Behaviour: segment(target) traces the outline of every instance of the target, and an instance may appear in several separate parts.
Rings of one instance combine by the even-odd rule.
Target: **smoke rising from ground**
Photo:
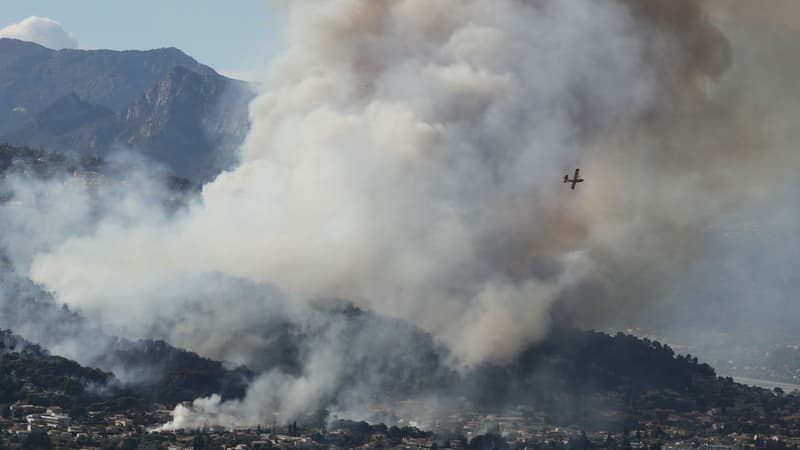
[[[102,219],[86,234],[58,228],[25,265],[32,279],[55,292],[62,301],[128,336],[157,335],[208,356],[267,366],[259,357],[273,324],[304,324],[318,333],[301,352],[303,364],[296,372],[268,371],[254,383],[247,398],[234,404],[202,399],[194,407],[213,416],[193,417],[184,407],[181,426],[259,420],[279,411],[285,420],[337,398],[370,398],[379,382],[350,379],[338,355],[364,355],[335,323],[317,317],[316,303],[340,297],[376,313],[408,321],[431,333],[451,353],[453,367],[505,360],[548,332],[554,320],[593,326],[645,313],[649,307],[674,300],[698,273],[692,265],[708,255],[707,238],[717,220],[764,198],[797,156],[774,142],[759,117],[750,114],[748,94],[728,72],[735,59],[728,40],[711,22],[701,3],[694,0],[384,1],[285,1],[289,47],[273,65],[264,91],[251,105],[252,126],[237,167],[204,186],[200,200],[170,219],[145,207],[123,218]],[[562,174],[580,166],[587,181],[573,193],[560,182]],[[373,330],[359,339],[394,339],[391,330]],[[376,368],[363,378],[389,376]]]

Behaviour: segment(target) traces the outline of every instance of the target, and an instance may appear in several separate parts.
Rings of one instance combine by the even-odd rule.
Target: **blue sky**
[[[141,49],[164,47],[177,47],[204,63],[224,72],[239,72],[262,71],[281,46],[279,29],[281,21],[268,6],[265,0],[55,0],[2,0],[0,11],[0,28],[19,22],[29,16],[42,16],[60,22],[63,28],[77,39],[80,48]]]

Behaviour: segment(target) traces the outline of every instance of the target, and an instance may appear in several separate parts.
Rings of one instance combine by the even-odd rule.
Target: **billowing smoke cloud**
[[[0,38],[10,38],[33,42],[52,49],[74,48],[78,48],[78,42],[74,36],[63,29],[60,23],[50,18],[35,16],[25,18],[20,22],[12,24],[0,29]]]
[[[721,22],[750,23],[761,23],[770,27],[784,27],[790,30],[800,31],[800,4],[792,0],[774,0],[770,2],[769,7],[759,7],[758,3],[745,0],[709,0],[708,4],[710,12]]]
[[[360,362],[380,351],[366,342],[402,342],[408,333],[376,328],[356,335],[316,312],[327,298],[344,298],[379,314],[410,322],[432,334],[451,353],[454,367],[508,359],[547,332],[555,320],[596,326],[677,298],[709,250],[706,239],[717,221],[764,197],[796,155],[774,144],[748,106],[746,96],[726,75],[733,59],[729,43],[696,0],[604,0],[392,1],[285,1],[289,49],[274,63],[262,95],[251,105],[252,127],[237,167],[204,186],[201,198],[175,218],[142,210],[121,220],[102,220],[86,234],[63,233],[30,258],[29,274],[65,302],[131,337],[158,334],[202,354],[268,368],[258,351],[273,343],[269,329],[289,323],[309,330],[308,345],[298,350],[303,365],[292,370],[265,371],[242,402],[226,403],[212,397],[177,411],[175,426],[267,420],[279,411],[282,421],[342,397],[373,399],[386,368],[367,367],[359,380],[352,377],[340,355]],[[563,174],[581,165],[586,182],[573,192],[560,183]]]

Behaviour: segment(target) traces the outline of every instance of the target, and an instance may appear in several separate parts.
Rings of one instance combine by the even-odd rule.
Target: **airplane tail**
[[[564,175],[563,182],[566,183],[568,182],[568,175]]]

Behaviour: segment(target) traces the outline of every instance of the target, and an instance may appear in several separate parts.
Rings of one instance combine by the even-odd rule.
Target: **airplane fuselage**
[[[571,189],[574,190],[577,183],[581,183],[585,180],[579,177],[579,173],[580,169],[576,168],[574,175],[572,179],[570,179],[568,175],[564,175],[563,183],[571,183]]]

